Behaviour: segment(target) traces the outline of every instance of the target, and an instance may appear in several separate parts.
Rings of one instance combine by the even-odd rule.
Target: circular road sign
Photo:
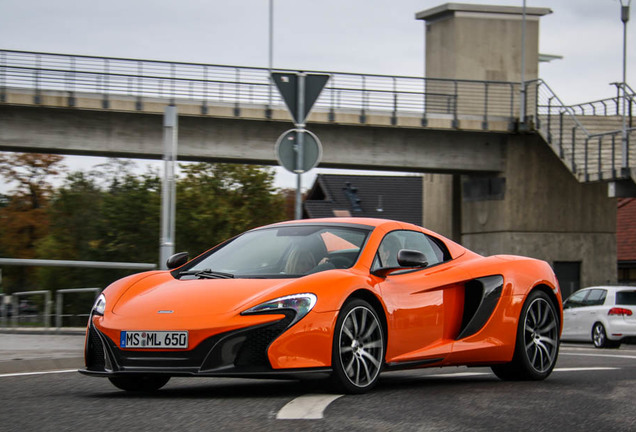
[[[292,129],[283,133],[278,139],[276,143],[276,155],[279,162],[284,168],[291,172],[300,174],[308,171],[315,167],[319,162],[322,156],[322,146],[317,136],[313,133],[304,129]],[[303,147],[302,150],[302,163],[300,167],[297,167],[298,135],[302,134]]]

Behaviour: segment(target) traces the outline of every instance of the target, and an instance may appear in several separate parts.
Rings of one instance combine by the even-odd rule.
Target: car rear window
[[[619,305],[636,305],[636,291],[618,291],[616,294],[616,304]]]

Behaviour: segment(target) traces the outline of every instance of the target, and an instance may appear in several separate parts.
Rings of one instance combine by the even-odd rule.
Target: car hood
[[[189,316],[230,314],[242,311],[262,301],[276,298],[278,293],[286,287],[294,283],[298,279],[208,279],[178,280],[173,278],[169,272],[154,274],[132,283],[119,297],[113,306],[112,313],[121,316],[142,316],[146,314],[156,314],[160,311],[165,311],[175,316]]]

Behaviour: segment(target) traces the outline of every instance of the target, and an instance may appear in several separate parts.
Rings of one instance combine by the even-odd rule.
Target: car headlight
[[[243,315],[256,314],[284,313],[283,310],[290,310],[296,313],[289,326],[291,326],[304,317],[315,306],[317,299],[317,295],[310,293],[301,293],[278,298],[261,304],[242,312]]]
[[[91,314],[103,316],[105,310],[106,304],[106,300],[104,295],[102,294],[101,293],[95,302],[91,311]]]

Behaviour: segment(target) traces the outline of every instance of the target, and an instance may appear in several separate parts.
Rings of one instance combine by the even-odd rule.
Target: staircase
[[[633,112],[636,116],[636,95],[629,86],[625,86],[627,93],[625,101],[627,145],[624,149],[623,132],[623,100],[622,89],[617,97],[571,106],[563,104],[547,85],[539,80],[533,89],[536,102],[536,110],[534,118],[536,129],[566,166],[580,182],[596,182],[601,181],[618,182],[636,191],[636,130],[633,126]],[[622,88],[622,84],[617,83],[617,88]]]

